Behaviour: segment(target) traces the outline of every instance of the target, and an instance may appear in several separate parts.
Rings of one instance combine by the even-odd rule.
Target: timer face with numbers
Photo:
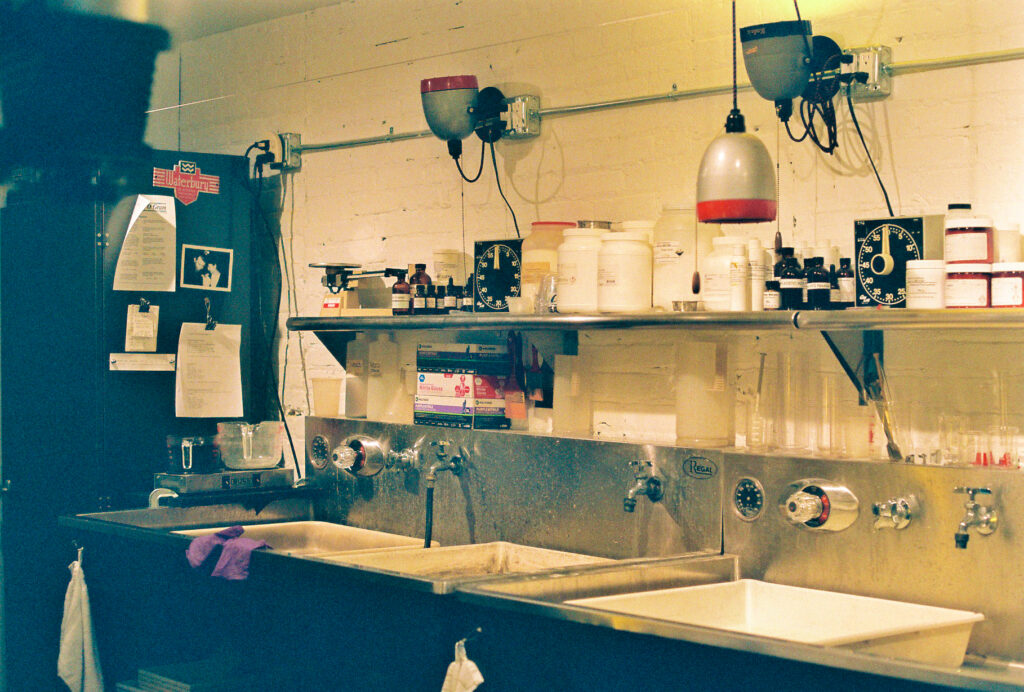
[[[868,306],[904,307],[906,299],[906,263],[911,260],[936,258],[936,253],[941,257],[942,237],[941,216],[930,217],[908,217],[871,220],[859,220],[855,222],[855,261],[857,281],[856,306]]]
[[[521,285],[521,253],[522,239],[493,241],[479,241],[475,242],[473,283],[474,301],[474,312],[508,312],[508,298],[520,295]]]

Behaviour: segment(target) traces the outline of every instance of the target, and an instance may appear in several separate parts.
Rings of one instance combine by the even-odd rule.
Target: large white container
[[[376,340],[370,343],[368,349],[368,365],[366,417],[370,420],[383,421],[388,418],[389,405],[402,386],[398,358],[398,345],[390,339],[388,333],[381,333]]]
[[[644,233],[647,237],[648,243],[653,245],[654,239],[654,231],[656,222],[652,220],[629,220],[621,222],[621,230],[624,232],[633,232],[635,231]]]
[[[565,222],[538,222],[531,223],[531,233],[523,239],[522,247],[521,296],[531,308],[535,304],[541,281],[544,276],[557,274],[558,248],[563,240],[563,231],[575,227],[575,223]]]
[[[721,234],[720,226],[716,224],[697,224],[695,210],[682,205],[671,204],[665,205],[654,229],[653,252],[653,306],[669,311],[676,309],[676,303],[698,301],[699,297],[692,292],[692,277],[699,261],[712,253],[712,238]]]
[[[602,245],[599,255],[598,280],[598,309],[603,312],[641,312],[650,310],[652,290],[652,252],[646,234],[641,231],[607,233],[602,239]]]
[[[356,333],[356,338],[347,344],[346,353],[346,367],[344,400],[345,404],[344,415],[351,418],[365,418],[367,414],[367,393],[369,369],[369,343],[364,332]]]
[[[802,643],[847,648],[874,655],[901,658],[950,667],[961,666],[974,623],[985,619],[980,613],[783,585],[748,579],[737,581],[643,592],[569,600],[568,604]]]
[[[562,244],[558,247],[557,310],[562,313],[596,312],[598,308],[598,267],[602,238],[606,231],[592,228],[579,228],[564,231]]]
[[[700,266],[701,276],[701,288],[700,299],[706,311],[728,311],[730,307],[730,268],[734,245],[745,244],[744,240],[735,236],[720,236],[712,239],[713,250],[706,258],[702,258]]]

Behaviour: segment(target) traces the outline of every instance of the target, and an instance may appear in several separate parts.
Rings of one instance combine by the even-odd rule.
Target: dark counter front
[[[267,690],[439,690],[456,641],[481,630],[467,645],[469,655],[479,666],[486,680],[482,690],[719,690],[838,689],[935,690],[934,686],[763,655],[553,618],[541,612],[514,611],[447,595],[437,595],[360,577],[349,569],[270,553],[255,553],[248,581],[228,582],[203,576],[190,569],[184,555],[189,539],[155,528],[112,527],[103,521],[75,519],[62,522],[86,548],[84,562],[103,667],[109,690],[116,682],[134,679],[139,668],[219,656],[226,662],[241,659],[260,673]]]

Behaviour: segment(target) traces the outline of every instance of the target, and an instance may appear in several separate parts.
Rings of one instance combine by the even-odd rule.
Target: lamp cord
[[[847,85],[847,103],[851,114],[851,118],[864,148],[866,154],[871,165],[885,200],[890,217],[895,216],[885,187],[880,177],[879,173],[868,148],[856,115],[852,99],[852,85]]]
[[[480,160],[477,174],[472,179],[468,178],[461,167],[459,156],[454,158],[457,168],[463,180],[469,183],[474,183],[480,178],[484,164],[484,159],[485,147],[482,141]]]
[[[737,83],[738,79],[737,72],[737,39],[736,16],[736,1],[732,0],[732,20],[733,70],[733,110],[738,110],[738,105],[737,96],[738,88]]]
[[[500,178],[496,161],[494,145],[493,140],[490,145],[491,156],[498,190],[500,195],[504,201],[512,217],[516,233],[516,237],[520,238],[521,236],[516,217],[514,211],[511,206],[501,187]]]

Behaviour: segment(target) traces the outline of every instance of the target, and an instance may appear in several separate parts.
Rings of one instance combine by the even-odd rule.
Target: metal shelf
[[[287,328],[292,331],[345,332],[384,330],[404,331],[424,329],[558,331],[645,328],[694,328],[777,330],[854,331],[904,329],[935,329],[1024,328],[1024,309],[916,310],[890,309],[853,309],[842,311],[804,311],[651,313],[627,315],[578,314],[526,315],[501,313],[379,317],[294,317],[287,320]]]

